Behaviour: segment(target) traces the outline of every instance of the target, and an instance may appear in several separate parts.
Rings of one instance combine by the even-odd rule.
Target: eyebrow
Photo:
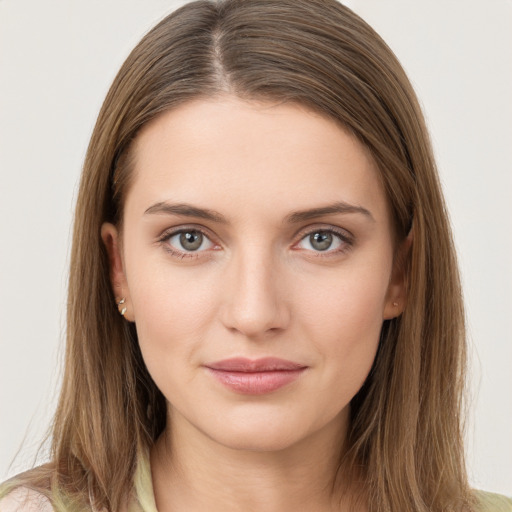
[[[283,223],[288,224],[294,224],[324,216],[338,214],[361,214],[373,221],[376,221],[369,210],[363,207],[350,204],[342,201],[339,201],[325,206],[309,209],[292,212],[285,217]],[[222,214],[214,210],[197,207],[187,203],[178,203],[158,202],[145,210],[144,214],[166,214],[205,219],[222,224],[228,224],[229,222]]]
[[[198,207],[185,203],[174,204],[166,202],[158,202],[145,210],[144,214],[166,214],[200,218],[223,224],[227,224],[228,222],[226,218],[221,214],[213,210]]]
[[[342,201],[339,201],[332,204],[316,208],[293,212],[286,216],[284,222],[287,223],[292,224],[328,215],[341,214],[361,214],[373,221],[376,221],[369,210],[363,207],[350,204]]]

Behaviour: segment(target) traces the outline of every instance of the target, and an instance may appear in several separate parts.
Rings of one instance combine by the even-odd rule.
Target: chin
[[[312,436],[318,430],[324,425],[314,424],[303,420],[308,416],[304,414],[294,414],[289,410],[282,410],[277,414],[265,409],[248,413],[247,408],[242,408],[246,410],[244,415],[241,410],[236,414],[218,415],[211,423],[198,425],[205,435],[222,446],[236,450],[256,452],[276,452],[288,449],[299,444]]]
[[[285,450],[299,442],[301,438],[295,430],[294,435],[286,429],[269,429],[271,428],[263,429],[260,428],[256,429],[248,428],[246,429],[236,428],[234,429],[225,429],[221,434],[214,436],[209,435],[212,440],[228,448],[239,451],[258,452],[276,452]]]

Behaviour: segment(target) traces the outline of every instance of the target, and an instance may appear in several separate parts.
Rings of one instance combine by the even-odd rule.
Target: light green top
[[[53,512],[55,509],[59,512],[71,512],[58,506],[54,509],[47,500],[37,493],[24,488],[22,489],[16,489],[3,498],[0,498],[0,512]],[[153,489],[151,471],[148,457],[144,458],[139,464],[135,475],[134,484],[134,496],[128,508],[128,512],[158,512],[156,506]],[[512,499],[501,495],[480,491],[475,491],[479,501],[478,512],[512,512]],[[2,494],[0,485],[0,487],[0,497]]]
[[[157,512],[153,489],[150,465],[148,460],[144,460],[139,464],[135,478],[135,492],[137,499],[130,505],[129,512]],[[512,512],[512,499],[502,495],[481,491],[475,491],[479,502],[479,512]]]
[[[479,500],[479,508],[481,512],[512,512],[512,498],[497,494],[481,491],[476,491],[477,496]]]
[[[144,458],[138,465],[134,480],[135,494],[135,499],[130,506],[128,512],[157,512],[153,488],[151,470],[149,460],[148,458]]]

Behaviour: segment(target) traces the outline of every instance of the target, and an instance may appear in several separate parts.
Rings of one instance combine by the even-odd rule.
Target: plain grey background
[[[64,0],[0,0],[0,441],[0,481],[30,465],[52,413],[58,388],[65,324],[66,282],[72,212],[81,165],[95,118],[112,79],[132,47],[152,25],[183,2],[174,0],[91,0],[79,2]],[[476,487],[512,495],[512,166],[512,2],[508,0],[433,0],[428,2],[405,0],[354,0],[346,2],[382,35],[405,66],[421,100],[431,132],[454,229],[464,282],[472,360],[467,445],[471,481]],[[10,465],[23,440],[23,449]]]

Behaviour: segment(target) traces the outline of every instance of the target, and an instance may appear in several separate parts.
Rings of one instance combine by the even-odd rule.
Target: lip
[[[262,359],[253,360],[245,358],[233,358],[207,364],[205,366],[212,376],[227,388],[238,393],[246,394],[259,395],[275,391],[298,379],[307,368],[307,366],[290,361],[272,357],[260,358]]]

